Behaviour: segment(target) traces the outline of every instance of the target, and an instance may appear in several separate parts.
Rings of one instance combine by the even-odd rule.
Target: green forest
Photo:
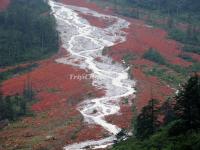
[[[113,150],[200,150],[200,76],[196,74],[193,74],[187,83],[183,84],[180,88],[178,93],[174,97],[170,98],[163,104],[159,104],[159,100],[153,98],[150,100],[148,105],[144,107],[140,113],[133,119],[133,132],[134,136],[125,141],[120,142],[115,145],[114,146]]]
[[[54,18],[50,14],[50,8],[47,3],[42,0],[12,0],[10,6],[6,11],[0,12],[0,67],[8,66],[13,65],[24,62],[37,60],[43,58],[52,54],[58,50],[58,34],[56,30],[55,22]]]
[[[167,0],[110,0],[110,2],[117,4],[123,5],[127,7],[128,6],[136,6],[138,7],[147,9],[160,11],[160,12],[169,14],[174,15],[174,14],[178,16],[185,15],[187,16],[188,14],[192,17],[195,17],[195,19],[199,19],[200,11],[200,4],[199,0],[173,0],[175,1]],[[192,15],[194,16],[191,16]]]
[[[6,120],[11,121],[15,121],[19,119],[19,118],[25,116],[34,114],[30,111],[29,107],[32,103],[36,101],[35,96],[35,94],[32,88],[32,85],[30,81],[28,80],[26,83],[25,81],[23,93],[19,95],[20,94],[16,94],[11,96],[9,95],[5,96],[1,90],[1,85],[0,88],[0,121],[1,121],[5,122]]]
[[[13,96],[9,96],[3,97],[1,94],[0,97],[0,101],[1,99],[0,108],[0,121],[4,121],[7,120],[11,121],[15,121],[19,118],[28,115],[32,114],[31,113],[28,107],[28,106],[31,102],[33,100],[29,98],[24,95],[23,96],[17,95]]]

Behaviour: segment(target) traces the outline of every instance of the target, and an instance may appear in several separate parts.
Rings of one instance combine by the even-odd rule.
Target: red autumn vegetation
[[[118,44],[112,47],[108,54],[116,61],[122,62],[121,61],[124,55],[128,54],[132,54],[136,56],[136,59],[132,60],[130,64],[136,64],[136,68],[133,67],[132,73],[133,77],[137,82],[137,90],[136,97],[133,101],[136,107],[139,112],[142,108],[142,107],[146,105],[151,98],[155,98],[160,100],[163,102],[166,98],[166,97],[171,95],[174,91],[172,88],[162,82],[156,77],[150,77],[145,74],[144,73],[141,66],[146,66],[151,69],[154,63],[148,60],[142,58],[143,54],[150,48],[155,48],[169,63],[179,65],[186,67],[192,64],[192,63],[185,61],[178,56],[181,54],[181,44],[173,40],[168,39],[167,34],[164,30],[152,27],[147,25],[142,21],[134,19],[125,18],[131,23],[130,27],[124,31],[127,33],[127,41],[123,43]],[[106,117],[107,120],[123,128],[129,128],[131,123],[132,113],[131,106],[122,105],[120,113],[116,115]],[[101,26],[106,26],[105,22],[100,22],[105,24],[105,25],[100,24],[98,19],[88,15],[87,17],[83,17],[88,20],[92,25],[96,25],[97,27]],[[198,55],[192,54],[193,58],[195,55],[197,60]],[[91,8],[91,6],[88,7]]]
[[[79,14],[80,16],[81,17],[87,20],[88,20],[89,23],[94,26],[101,28],[105,28],[113,24],[116,20],[113,19],[112,21],[110,18],[98,18],[94,16],[87,14]]]
[[[111,9],[107,8],[105,9],[104,7],[104,9],[98,6],[96,3],[87,1],[88,0],[58,0],[61,2],[68,5],[73,5],[77,6],[84,7],[94,10],[101,13],[106,13],[106,14],[110,13],[108,14],[112,13]]]
[[[131,124],[132,126],[131,122],[133,117],[132,105],[131,107],[130,104],[123,102],[121,105],[120,111],[119,113],[115,115],[107,116],[106,119],[107,121],[120,127],[121,128],[126,129],[130,129],[132,128]]]
[[[15,77],[3,83],[3,92],[7,95],[11,95],[22,92],[26,81],[29,75],[33,88],[36,92],[37,102],[31,106],[32,110],[37,114],[33,117],[27,117],[16,123],[0,133],[0,137],[5,137],[3,143],[11,146],[8,148],[17,149],[21,148],[25,145],[31,146],[35,149],[49,148],[48,146],[54,147],[54,149],[59,149],[67,144],[93,139],[99,139],[108,134],[105,130],[98,126],[85,124],[81,115],[77,108],[77,104],[88,97],[98,97],[103,95],[105,91],[97,89],[91,85],[92,80],[70,80],[69,74],[73,74],[76,75],[87,74],[87,72],[69,65],[59,64],[54,61],[57,58],[66,54],[65,50],[62,49],[55,57],[42,61],[38,62],[39,66],[30,73]],[[143,54],[150,48],[154,48],[171,63],[183,66],[188,66],[192,64],[178,57],[181,52],[181,44],[167,38],[167,34],[164,30],[147,26],[144,22],[138,20],[125,18],[131,23],[130,27],[125,30],[127,34],[127,41],[112,47],[108,54],[111,57],[116,61],[122,62],[121,61],[124,55],[130,53],[136,55],[136,59],[131,61],[133,79],[137,81],[136,88],[137,92],[135,98],[131,100],[139,112],[144,107],[152,97],[161,100],[162,103],[165,98],[175,91],[167,85],[162,83],[157,77],[148,76],[143,72],[142,65],[151,68],[155,64],[148,60],[142,58]],[[122,128],[130,129],[133,112],[132,111],[132,106],[123,102],[122,100],[120,112],[115,115],[106,117],[106,120]],[[102,13],[111,13],[110,10],[104,10],[96,5],[95,3],[87,2],[84,0],[62,0],[60,1],[66,4],[87,7]],[[113,23],[106,20],[102,20],[89,15],[85,15],[81,14],[81,16],[88,20],[93,25],[104,28]],[[199,61],[199,55],[189,53],[192,57]],[[49,135],[55,137],[52,141],[45,138]],[[98,57],[97,60],[101,61]]]
[[[132,19],[128,19],[131,24],[128,29],[125,29],[126,33],[128,34],[126,42],[116,45],[113,47],[109,54],[113,57],[114,60],[119,61],[122,59],[124,53],[132,53],[136,55],[141,57],[149,48],[154,48],[171,63],[183,66],[188,66],[192,64],[178,57],[180,55],[181,51],[181,44],[173,40],[171,40],[167,38],[167,34],[164,30],[156,28],[146,25],[143,21]]]
[[[145,65],[151,67],[154,63],[150,61],[146,60],[142,58],[143,54],[150,48],[154,48],[172,64],[180,65],[186,67],[192,64],[178,57],[181,53],[181,44],[173,40],[168,39],[166,31],[148,26],[142,21],[134,19],[125,18],[132,24],[125,30],[127,34],[127,38],[126,42],[113,46],[109,54],[115,61],[121,61],[124,55],[128,53],[131,53],[137,56],[138,59],[133,60],[131,64],[136,64],[140,66]],[[152,96],[158,99],[163,101],[167,96],[171,95],[174,91],[168,85],[164,85],[157,77],[149,77],[143,73],[142,69],[139,67],[132,70],[133,77],[137,82],[137,88],[136,99],[133,100],[139,112],[142,107],[146,105]],[[114,122],[118,125],[122,127],[128,127],[128,125],[123,125],[124,121],[121,120],[121,118],[127,118],[126,122],[128,121],[130,126],[131,117],[130,117],[132,113],[131,110],[126,108],[126,114],[121,108],[121,113],[117,115],[113,116],[107,117],[107,120]],[[70,1],[70,5],[71,4],[82,6],[94,9],[97,11],[102,10],[98,8],[97,9],[95,4],[89,5],[84,2],[80,3],[80,1]],[[93,25],[99,26],[99,20],[91,16],[87,16],[86,19]],[[198,59],[199,59],[199,55],[189,54]],[[106,26],[106,22],[105,25],[100,25],[101,26]],[[64,1],[68,3],[69,1]],[[153,90],[151,93],[151,88]]]
[[[135,104],[138,111],[140,111],[148,102],[151,98],[155,98],[156,99],[161,100],[161,104],[165,100],[167,96],[170,96],[170,94],[173,94],[174,90],[168,86],[161,83],[157,77],[149,77],[144,74],[140,69],[134,69],[133,71],[133,75],[137,80],[138,81],[137,86],[138,84],[137,90],[138,88],[137,95],[135,100]]]
[[[20,121],[15,124],[20,127],[14,131],[12,127],[8,127],[8,129],[0,133],[0,137],[5,137],[3,143],[5,144],[9,144],[11,148],[18,148],[29,143],[36,149],[43,147],[48,147],[48,145],[54,146],[58,149],[67,144],[71,143],[75,141],[81,141],[87,139],[96,139],[102,137],[106,132],[100,127],[93,125],[89,126],[84,123],[82,117],[80,113],[77,109],[77,104],[83,100],[89,97],[98,97],[103,95],[104,91],[93,87],[90,80],[70,80],[70,74],[77,75],[87,74],[87,72],[83,70],[67,65],[55,63],[57,62],[53,61],[61,56],[67,55],[63,48],[57,55],[50,59],[38,62],[39,67],[35,69],[31,72],[23,75],[14,77],[4,82],[3,81],[2,89],[5,95],[12,95],[23,92],[24,85],[29,77],[32,84],[34,92],[35,90],[37,101],[31,107],[35,113],[35,117],[26,117]],[[51,135],[57,139],[53,141],[54,142],[46,140],[46,136],[48,136]],[[30,142],[33,138],[40,139],[40,143],[36,144]],[[96,129],[103,132],[96,132],[96,134],[93,134]]]

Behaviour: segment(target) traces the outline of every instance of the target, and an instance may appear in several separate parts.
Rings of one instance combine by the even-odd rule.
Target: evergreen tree
[[[174,110],[174,106],[175,104],[173,100],[169,98],[169,99],[166,100],[161,107],[162,114],[164,115],[164,119],[162,120],[165,122],[163,122],[165,125],[175,120],[176,118]]]
[[[2,67],[19,63],[27,61],[40,59],[53,53],[57,51],[59,46],[58,41],[58,34],[56,30],[56,25],[55,20],[53,16],[48,14],[50,8],[47,3],[42,0],[12,0],[10,6],[6,11],[0,12],[0,66]],[[44,13],[48,13],[45,16]]]
[[[172,16],[169,16],[168,20],[167,21],[167,25],[169,29],[170,27],[170,29],[174,27],[174,20]]]
[[[0,92],[0,121],[5,119],[12,120],[12,121],[18,119],[18,118],[27,114],[27,103],[31,101],[30,97],[21,96],[17,94],[13,96],[3,96],[1,90]],[[33,94],[32,92],[31,95],[31,99],[32,98]],[[30,96],[30,95],[26,95],[29,96]]]
[[[160,124],[160,121],[158,119],[159,113],[158,100],[154,99],[152,99],[148,102],[150,103],[142,109],[142,111],[138,116],[136,120],[136,122],[137,122],[135,127],[136,135],[137,138],[143,139],[147,138],[154,133],[158,128]]]
[[[182,120],[183,124],[183,125],[187,130],[194,129],[199,129],[200,127],[200,78],[198,74],[196,74],[192,76],[191,77],[186,84],[182,86],[178,94],[175,98],[176,99],[176,103],[175,110],[178,117],[179,118]]]
[[[13,105],[12,100],[10,96],[6,96],[3,100],[3,106],[4,104],[3,113],[3,119],[15,120],[14,119],[16,118],[16,114],[15,114]]]

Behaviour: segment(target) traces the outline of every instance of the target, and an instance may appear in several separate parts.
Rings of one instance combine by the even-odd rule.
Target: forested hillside
[[[134,136],[127,140],[119,143],[114,146],[113,150],[200,150],[200,105],[199,107],[200,101],[200,76],[196,74],[189,79],[187,83],[181,86],[178,94],[177,94],[172,98],[167,100],[162,106],[159,104],[159,100],[152,98],[147,106],[145,106],[137,117],[135,117],[133,126],[134,128]]]
[[[147,23],[156,27],[162,28],[168,32],[168,38],[178,41],[182,44],[181,48],[183,55],[178,56],[186,61],[195,62],[191,57],[186,54],[184,54],[185,52],[194,53],[199,55],[200,53],[200,1],[196,0],[177,0],[173,1],[169,0],[112,0],[108,1],[98,0],[91,0],[102,6],[107,7],[112,7],[114,11],[120,15],[133,18],[135,19],[139,19],[143,20]],[[199,67],[199,61],[194,65]],[[199,71],[199,69],[195,69],[195,71]]]
[[[169,0],[110,0],[114,3],[119,4],[123,4],[128,5],[126,4],[137,6],[143,8],[154,10],[158,10],[165,13],[175,14],[179,15],[181,14],[185,14],[189,13],[190,14],[198,17],[199,19],[200,7],[200,1],[198,0],[177,0],[173,1]]]
[[[198,13],[200,12],[199,8],[200,6],[200,2],[197,0],[177,0],[173,1],[165,0],[128,0],[126,1],[132,2],[139,6],[146,8],[157,9],[159,9],[164,12],[168,12],[168,11],[172,13],[176,13],[178,11],[185,11],[193,13]]]
[[[57,32],[55,29],[55,21],[53,17],[49,13],[50,9],[47,3],[42,0],[12,0],[10,6],[6,11],[0,12],[0,65],[1,67],[15,64],[27,61],[43,58],[48,55],[58,50],[58,37]]]

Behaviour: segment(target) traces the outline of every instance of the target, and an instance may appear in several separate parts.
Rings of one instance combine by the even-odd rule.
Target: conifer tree
[[[175,108],[176,114],[182,121],[183,122],[183,126],[188,130],[193,129],[199,129],[200,127],[200,78],[198,74],[194,74],[188,81],[185,85],[182,86],[178,94],[175,98],[176,100],[176,104]]]
[[[148,138],[151,135],[155,133],[158,128],[160,124],[160,121],[158,119],[159,113],[158,100],[154,99],[151,99],[148,104],[148,105],[143,108],[142,111],[138,116],[136,120],[138,120],[135,122],[137,122],[135,127],[136,133],[136,137],[142,139]]]
[[[175,106],[174,100],[173,100],[170,98],[169,98],[162,104],[161,109],[162,113],[164,116],[163,122],[165,125],[175,120],[176,118],[174,110],[174,104]]]

